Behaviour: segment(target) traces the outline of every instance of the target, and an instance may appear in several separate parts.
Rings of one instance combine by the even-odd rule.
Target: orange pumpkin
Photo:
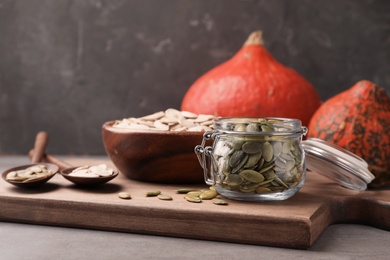
[[[390,185],[390,99],[386,94],[385,90],[369,81],[363,80],[358,82],[349,89],[331,98],[322,104],[322,105],[313,116],[309,125],[309,130],[308,137],[315,137],[320,138],[338,145],[352,152],[366,160],[369,165],[370,170],[375,176],[375,180],[369,185],[372,187],[380,187],[386,185]]]
[[[193,112],[197,114],[211,114],[224,117],[233,116],[271,116],[293,118],[299,119],[307,126],[312,115],[321,104],[320,98],[314,87],[304,78],[295,71],[281,64],[276,60],[272,56],[263,46],[262,33],[258,31],[251,34],[243,46],[231,59],[216,67],[206,73],[194,82],[185,95],[182,101],[181,110]]]

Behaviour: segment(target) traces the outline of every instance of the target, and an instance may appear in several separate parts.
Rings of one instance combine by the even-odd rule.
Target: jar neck
[[[269,117],[256,118],[250,117],[232,117],[230,118],[221,118],[216,120],[214,124],[214,128],[218,133],[235,134],[258,135],[279,135],[284,136],[288,135],[301,134],[305,135],[307,131],[307,127],[302,127],[301,120],[296,119]]]

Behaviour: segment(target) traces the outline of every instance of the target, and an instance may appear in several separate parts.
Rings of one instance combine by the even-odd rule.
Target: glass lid
[[[306,164],[308,169],[312,170],[332,179],[344,187],[356,190],[367,190],[367,184],[371,182],[375,177],[368,169],[368,164],[363,159],[348,151],[336,145],[317,138],[310,138],[301,142],[306,156]]]

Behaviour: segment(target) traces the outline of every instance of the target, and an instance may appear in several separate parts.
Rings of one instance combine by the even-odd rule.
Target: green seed
[[[244,170],[239,173],[239,174],[243,179],[248,181],[251,182],[256,183],[260,183],[264,181],[264,176],[258,172],[257,172],[253,170]]]
[[[269,188],[263,187],[259,187],[256,189],[256,193],[259,194],[263,194],[272,192]]]
[[[242,150],[238,150],[234,152],[230,158],[229,163],[232,167],[236,167],[240,162],[240,160],[241,162],[244,155],[244,152]]]
[[[203,201],[202,200],[200,197],[192,195],[186,194],[184,197],[187,201],[195,203],[199,203]]]
[[[161,194],[157,196],[159,197],[158,198],[161,200],[172,200],[172,197],[168,195]]]
[[[185,194],[192,191],[196,191],[196,189],[192,188],[179,188],[181,189],[177,189],[176,192],[177,193],[181,194]]]
[[[246,130],[244,131],[249,132],[259,132],[260,130],[260,128],[258,124],[256,123],[251,123],[246,126]]]
[[[224,200],[216,198],[212,199],[212,202],[217,205],[228,205],[228,202]]]
[[[245,153],[250,154],[254,154],[259,153],[262,149],[262,144],[258,142],[247,142],[243,144],[242,149]]]
[[[251,154],[248,159],[245,165],[243,166],[246,168],[250,168],[256,165],[259,160],[260,160],[262,154],[261,152],[256,154]]]
[[[273,132],[272,126],[271,128],[270,126],[266,124],[262,124],[261,126],[262,132]]]
[[[131,195],[127,192],[120,192],[119,194],[118,192],[118,197],[122,199],[131,199]]]
[[[202,191],[198,190],[194,191],[192,191],[187,193],[187,195],[195,196],[199,197],[202,193]]]
[[[273,156],[273,148],[272,146],[269,142],[265,142],[263,146],[263,151],[262,149],[263,155],[263,157],[266,162],[270,162],[272,160]]]
[[[207,190],[203,192],[198,196],[203,200],[209,200],[215,198],[218,194],[216,190]]]
[[[146,193],[147,198],[148,197],[152,197],[160,195],[162,193],[159,191],[150,191]]]

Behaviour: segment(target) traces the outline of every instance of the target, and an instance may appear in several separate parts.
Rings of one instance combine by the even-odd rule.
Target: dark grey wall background
[[[57,154],[105,154],[101,138],[101,126],[103,122],[124,117],[145,115],[171,107],[179,108],[183,95],[194,80],[209,69],[231,57],[241,46],[251,31],[258,29],[264,30],[265,45],[280,62],[295,69],[312,82],[324,100],[350,87],[359,80],[368,79],[385,88],[390,94],[390,0],[297,0],[293,1],[283,0],[164,0],[77,0],[0,0],[0,153],[26,153],[33,145],[35,133],[42,129],[48,131],[50,136],[49,152]]]

